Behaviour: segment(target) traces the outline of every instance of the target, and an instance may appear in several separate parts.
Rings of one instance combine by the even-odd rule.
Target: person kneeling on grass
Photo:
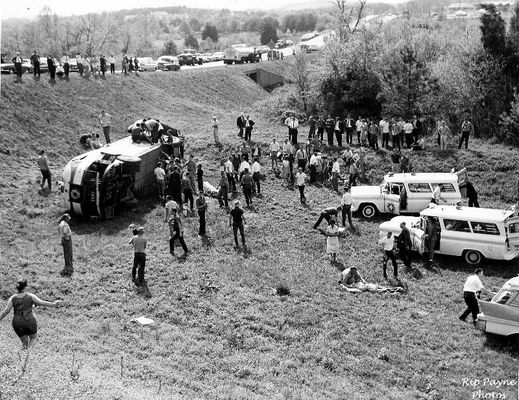
[[[366,283],[364,279],[362,278],[358,272],[357,267],[353,266],[352,267],[344,269],[341,274],[341,279],[339,283],[347,286],[354,285],[360,283]]]
[[[32,310],[34,305],[46,307],[57,307],[61,304],[60,300],[49,302],[41,300],[35,295],[31,293],[25,292],[27,281],[26,279],[20,279],[17,283],[16,288],[18,293],[10,297],[6,306],[0,316],[0,322],[10,313],[11,309],[14,309],[12,325],[15,332],[20,339],[24,350],[32,348],[35,344],[37,339],[37,323]]]

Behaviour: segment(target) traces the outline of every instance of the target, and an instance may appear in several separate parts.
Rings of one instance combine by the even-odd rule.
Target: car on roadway
[[[423,254],[428,252],[429,237],[427,233],[431,231],[429,224],[434,224],[439,235],[433,250],[435,254],[454,256],[461,256],[467,264],[475,265],[480,264],[484,258],[496,260],[509,261],[519,257],[519,216],[516,210],[496,209],[440,205],[432,204],[421,212],[419,217],[409,216],[398,216],[380,224],[379,238],[384,238],[390,230],[396,238],[401,234],[400,223],[405,222],[410,234],[412,245],[411,250]]]
[[[178,57],[174,56],[162,56],[158,58],[157,63],[157,69],[164,71],[176,71],[180,70],[180,65]]]
[[[352,200],[352,211],[357,211],[366,219],[373,218],[377,213],[384,214],[417,214],[428,206],[431,201],[433,191],[436,185],[440,185],[442,200],[447,204],[461,202],[460,184],[464,184],[466,169],[460,171],[448,173],[390,173],[384,176],[382,183],[377,186],[352,186],[351,190]]]
[[[140,57],[136,59],[139,61],[139,66],[138,70],[141,71],[155,71],[157,68],[157,62],[152,59],[154,58],[148,57]]]
[[[481,312],[477,315],[476,327],[484,332],[503,336],[519,338],[519,276],[508,280],[490,301],[479,301]]]
[[[179,61],[180,66],[194,66],[195,64],[195,57],[193,54],[189,53],[181,53],[183,54],[178,54],[177,57]]]

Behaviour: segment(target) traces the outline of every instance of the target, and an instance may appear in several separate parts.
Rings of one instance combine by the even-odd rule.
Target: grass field
[[[499,338],[487,337],[456,318],[464,306],[462,291],[463,280],[474,270],[459,259],[442,257],[428,270],[417,256],[412,260],[425,276],[419,281],[401,272],[410,292],[406,294],[348,294],[337,285],[339,270],[325,256],[325,238],[310,229],[322,208],[339,203],[339,195],[323,187],[307,187],[308,209],[298,204],[298,194],[273,175],[264,157],[263,198],[254,199],[254,209],[246,212],[249,255],[235,252],[227,214],[210,198],[208,215],[209,243],[204,245],[197,236],[198,218],[185,218],[186,242],[192,253],[184,260],[169,256],[164,209],[151,201],[124,209],[113,221],[72,220],[76,273],[69,279],[58,276],[64,262],[56,230],[58,216],[64,211],[60,194],[39,192],[36,150],[47,148],[55,181],[69,158],[79,153],[78,138],[84,132],[100,131],[96,117],[103,108],[114,116],[112,137],[123,138],[126,127],[138,118],[150,116],[168,122],[186,132],[189,152],[203,163],[207,179],[216,186],[219,161],[224,156],[211,143],[211,116],[219,116],[221,136],[226,147],[236,144],[236,113],[247,111],[257,123],[252,137],[266,147],[272,137],[285,138],[285,128],[267,123],[267,116],[256,114],[255,105],[269,95],[238,72],[244,68],[223,67],[201,70],[84,80],[75,75],[52,86],[46,79],[36,82],[26,76],[22,85],[7,77],[2,79],[0,110],[0,237],[1,248],[0,295],[7,302],[20,275],[29,278],[29,290],[48,300],[59,298],[66,302],[63,308],[37,310],[41,341],[30,355],[23,377],[19,343],[7,319],[0,324],[0,399],[472,399],[474,391],[498,392],[510,399],[517,396],[517,386],[469,386],[464,379],[517,379],[518,351]],[[466,167],[479,193],[482,206],[504,207],[517,201],[518,149],[473,140],[470,151],[426,151],[410,158],[417,171],[444,171]],[[376,242],[380,220],[355,222],[358,230],[341,241],[340,265],[357,265],[368,282],[382,283],[381,251]],[[148,241],[147,288],[137,291],[130,281],[131,254],[128,226],[130,222],[145,226]],[[518,263],[484,263],[487,287],[499,288],[505,280],[518,274]],[[367,154],[368,181],[377,184],[389,167],[389,154],[382,151]],[[141,329],[129,320],[142,315],[156,320],[154,327]],[[275,288],[281,285],[290,288],[290,296],[277,296]]]

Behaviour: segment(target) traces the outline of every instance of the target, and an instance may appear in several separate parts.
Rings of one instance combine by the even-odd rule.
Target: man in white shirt
[[[295,182],[299,190],[300,194],[300,200],[301,204],[305,204],[306,200],[306,198],[304,194],[305,185],[306,181],[306,175],[301,167],[300,168],[299,166],[298,171],[295,175]]]
[[[467,279],[464,285],[463,292],[464,290],[464,299],[467,306],[466,310],[458,317],[464,323],[469,314],[472,314],[474,324],[476,324],[477,316],[479,313],[479,308],[478,301],[476,296],[479,291],[491,296],[495,294],[494,293],[486,289],[483,285],[480,279],[483,275],[483,270],[478,267],[475,271],[474,275],[470,275]]]
[[[344,190],[345,190],[341,200],[342,212],[342,226],[345,227],[346,216],[348,217],[348,221],[351,228],[352,227],[353,229],[352,218],[351,208],[352,204],[352,198],[350,188],[349,186],[346,186]]]
[[[65,77],[68,77],[69,75],[69,69],[70,57],[66,54],[64,54],[60,61],[63,67]]]
[[[440,204],[440,200],[444,201],[441,196],[441,185],[437,184],[436,185],[432,194],[431,203],[437,204],[438,205]]]
[[[334,157],[334,160],[332,166],[331,175],[332,173],[331,180],[332,186],[334,190],[338,192],[338,184],[340,173],[340,165],[337,157]]]
[[[278,160],[277,156],[280,149],[280,147],[279,143],[277,143],[275,137],[270,145],[270,146],[271,166],[273,170],[277,170],[278,168]]]
[[[390,132],[390,124],[386,117],[385,117],[380,121],[379,126],[380,127],[382,134],[382,147],[388,148],[389,146]]]
[[[302,146],[297,150],[296,154],[296,158],[298,166],[298,168],[302,168],[303,172],[305,170],[307,159],[307,154],[304,148]]]
[[[238,170],[239,176],[240,181],[246,169],[250,171],[252,170],[251,166],[249,162],[245,160],[243,160],[240,165]]]
[[[236,183],[234,177],[234,169],[232,161],[232,156],[229,156],[229,158],[224,164],[224,172],[226,173],[228,182],[230,187],[230,191],[236,192]]]
[[[384,248],[383,269],[383,275],[386,280],[387,278],[387,263],[388,259],[391,259],[394,271],[394,277],[397,278],[398,276],[398,268],[395,256],[393,250],[395,241],[391,231],[388,231],[387,235],[379,240],[379,244],[383,244]]]
[[[256,193],[257,190],[257,195],[260,195],[260,181],[261,167],[258,161],[258,158],[254,158],[254,161],[252,165],[252,169],[253,189],[253,193]]]
[[[410,148],[413,141],[413,136],[412,138],[414,128],[412,122],[409,121],[405,123],[403,128],[405,137],[405,140],[407,148]]]
[[[299,142],[297,141],[298,129],[299,123],[294,114],[291,114],[285,121],[285,125],[289,126],[288,127],[288,139],[291,140],[292,144],[296,145]]]
[[[110,73],[113,74],[115,73],[115,64],[116,60],[112,53],[112,55],[108,58],[108,62],[110,65]]]
[[[315,153],[310,157],[310,183],[315,183],[317,178],[317,167],[319,163],[319,160],[317,156],[317,152],[313,152]]]
[[[61,275],[66,276],[71,276],[73,272],[73,251],[71,235],[71,230],[69,224],[71,219],[69,214],[65,213],[61,218],[58,228],[58,232],[60,237],[64,253],[65,266],[63,270],[61,271]]]
[[[102,126],[105,139],[107,145],[110,144],[110,124],[112,119],[111,115],[105,112],[105,110],[102,110],[100,115],[98,117],[99,122]]]
[[[161,200],[164,198],[165,186],[165,178],[166,174],[162,166],[161,162],[160,161],[154,171],[154,173],[157,183],[159,197]]]
[[[178,204],[174,201],[170,195],[167,195],[166,198],[165,208],[166,210],[166,217],[165,221],[168,222],[170,218],[170,217],[174,215],[174,210],[176,210],[179,208]]]

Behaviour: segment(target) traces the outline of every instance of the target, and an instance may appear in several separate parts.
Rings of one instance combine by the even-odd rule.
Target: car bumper
[[[478,318],[475,325],[477,329],[482,331],[485,332],[486,330],[486,326],[487,322],[486,321],[481,319],[478,316]]]

